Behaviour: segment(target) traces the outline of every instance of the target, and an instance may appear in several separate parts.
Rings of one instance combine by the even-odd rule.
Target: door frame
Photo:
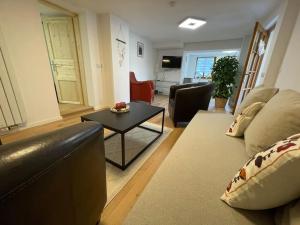
[[[268,44],[269,36],[269,34],[259,22],[256,22],[255,25],[252,35],[251,41],[249,46],[247,55],[244,67],[243,68],[242,74],[237,91],[235,98],[233,107],[233,111],[232,113],[234,114],[237,108],[240,97],[241,97],[242,101],[245,97],[250,91],[250,90],[254,88],[261,65],[264,55],[260,56],[256,51],[258,51],[259,50],[255,48],[258,48],[259,40],[261,40],[265,41],[265,49]],[[246,82],[244,90],[242,88],[245,81],[245,76],[248,76]],[[254,72],[252,69],[253,65],[256,67]],[[257,59],[258,57],[258,59],[254,65],[253,62]],[[249,65],[251,70],[248,71]],[[256,54],[253,56],[254,52]],[[250,60],[252,59],[253,57],[253,61]]]
[[[77,53],[77,58],[79,70],[79,76],[81,84],[82,93],[83,101],[83,105],[88,106],[88,99],[87,88],[85,70],[83,53],[82,46],[81,34],[79,22],[79,15],[76,13],[62,7],[46,0],[38,0],[39,2],[40,3],[45,5],[56,10],[61,11],[72,18],[73,24],[73,28],[75,36],[75,41]],[[47,45],[46,40],[45,41],[45,45]],[[42,20],[42,16],[41,14],[41,18]],[[48,53],[48,49],[47,47],[47,51]]]

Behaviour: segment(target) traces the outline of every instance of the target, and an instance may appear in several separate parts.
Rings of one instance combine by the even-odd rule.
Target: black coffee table
[[[120,164],[110,159],[106,158],[106,161],[123,170],[124,170],[135,160],[152,144],[163,134],[164,124],[165,108],[153,106],[144,103],[134,102],[129,103],[130,111],[126,113],[119,114],[111,112],[109,108],[101,111],[86,115],[82,116],[81,119],[82,122],[87,121],[95,121],[101,123],[103,127],[109,130],[114,131],[114,133],[106,137],[104,140],[106,140],[116,135],[117,134],[121,134],[121,145],[122,163]],[[125,139],[125,134],[136,127],[138,127],[159,134],[148,144],[128,162],[126,164]],[[161,131],[156,130],[146,127],[142,126],[141,124],[154,117],[162,112],[163,118],[162,116]]]

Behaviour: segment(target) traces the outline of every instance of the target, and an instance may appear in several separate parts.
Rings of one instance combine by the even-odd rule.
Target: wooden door
[[[268,32],[265,30],[259,22],[256,22],[255,26],[248,52],[244,67],[243,72],[238,89],[237,95],[235,100],[233,113],[234,113],[238,105],[242,102],[245,97],[250,91],[250,90],[254,88],[261,65],[266,48],[268,42],[269,36]]]
[[[82,84],[81,84],[79,64],[78,61],[78,55],[75,36],[74,30],[74,26],[72,17],[42,17],[44,31],[48,50],[51,67],[54,80],[55,84],[56,91],[59,103],[83,104]]]

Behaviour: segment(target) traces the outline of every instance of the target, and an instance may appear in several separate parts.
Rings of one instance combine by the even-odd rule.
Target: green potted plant
[[[235,84],[235,78],[238,72],[239,63],[236,57],[231,56],[227,56],[221,58],[216,61],[212,69],[212,81],[214,85],[214,91],[213,96],[215,99],[215,104],[216,108],[224,108],[227,102],[229,97],[231,96],[233,92],[233,88]]]

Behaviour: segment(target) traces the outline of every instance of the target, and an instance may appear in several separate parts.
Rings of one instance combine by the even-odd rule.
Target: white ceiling
[[[70,2],[75,3],[81,6],[99,13],[105,13],[110,12],[120,17],[129,23],[132,30],[146,37],[155,42],[170,41],[196,42],[240,38],[247,34],[251,33],[256,21],[268,15],[278,7],[280,0],[176,0],[175,6],[171,7],[168,0],[76,0],[64,0]],[[196,31],[184,30],[177,27],[181,21],[190,16],[202,18],[207,20],[207,24]]]

